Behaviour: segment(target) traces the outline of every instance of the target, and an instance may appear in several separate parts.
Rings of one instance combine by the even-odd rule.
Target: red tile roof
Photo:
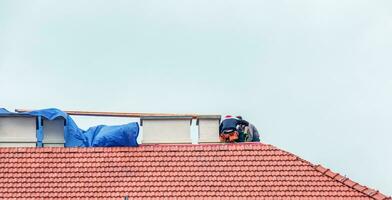
[[[179,199],[199,198],[222,199],[234,198],[273,199],[369,199],[392,199],[379,192],[368,188],[318,165],[314,165],[294,155],[267,144],[255,143],[243,143],[241,144],[179,145],[148,145],[132,148],[0,148],[0,198],[11,199],[35,198],[50,199],[57,198],[64,199],[68,198],[103,199],[123,199],[127,195],[130,199],[141,198],[163,198],[175,197]]]

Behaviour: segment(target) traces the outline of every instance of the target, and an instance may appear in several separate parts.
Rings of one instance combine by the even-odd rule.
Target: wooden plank
[[[162,116],[175,117],[189,117],[196,118],[199,116],[196,114],[180,114],[160,113],[138,113],[118,112],[101,112],[81,111],[73,111],[67,110],[69,111],[63,111],[70,115],[85,116],[94,116],[113,117],[132,117],[136,118],[145,117],[158,117]],[[15,112],[21,113],[22,112],[28,112],[33,110],[25,109],[15,109]]]

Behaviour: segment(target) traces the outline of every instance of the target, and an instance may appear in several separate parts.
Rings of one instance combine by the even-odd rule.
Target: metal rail
[[[194,114],[180,114],[160,113],[138,113],[118,112],[101,112],[81,111],[73,111],[67,110],[69,111],[63,111],[70,115],[87,116],[93,116],[112,117],[132,117],[136,118],[145,117],[162,117],[160,116],[167,117],[191,117],[195,119],[200,115]],[[15,109],[15,112],[21,113],[26,112],[33,111],[29,109]]]

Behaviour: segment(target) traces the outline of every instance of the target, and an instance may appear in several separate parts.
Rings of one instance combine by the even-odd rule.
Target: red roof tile
[[[175,197],[179,199],[197,199],[201,198],[210,199],[302,199],[373,199],[377,200],[392,199],[379,192],[356,183],[349,179],[319,165],[314,165],[294,155],[267,144],[255,143],[244,143],[240,144],[180,145],[147,145],[134,148],[0,148],[0,198],[10,199],[31,198],[53,199],[82,198],[122,199],[128,195],[130,199]]]

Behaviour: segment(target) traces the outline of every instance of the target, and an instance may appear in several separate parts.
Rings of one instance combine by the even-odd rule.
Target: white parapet
[[[197,120],[198,130],[199,135],[198,139],[198,143],[216,143],[220,142],[219,137],[219,128],[221,116],[219,115],[200,115]]]
[[[12,116],[0,116],[0,147],[35,147],[37,142],[36,133],[36,117],[30,116],[16,115]]]
[[[192,117],[185,116],[183,117],[159,116],[152,117],[141,117],[141,125],[143,129],[142,142],[144,144],[171,143],[192,143],[191,136],[191,127]]]
[[[64,147],[65,140],[64,139],[64,132],[65,120],[62,118],[58,118],[54,120],[51,120],[43,119],[43,124],[42,122],[43,128],[43,146],[46,147],[53,146],[60,147]]]

